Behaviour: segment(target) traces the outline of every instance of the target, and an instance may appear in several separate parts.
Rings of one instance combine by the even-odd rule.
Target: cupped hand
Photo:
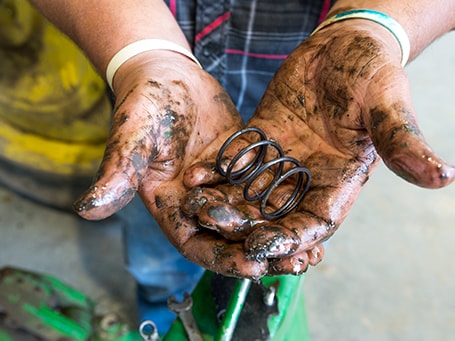
[[[188,189],[183,186],[183,171],[195,162],[203,162],[217,152],[223,141],[231,134],[242,127],[241,119],[229,97],[216,80],[187,58],[171,52],[154,52],[150,54],[142,54],[124,64],[114,79],[116,98],[111,130],[103,160],[93,184],[73,206],[79,215],[90,220],[104,219],[124,207],[138,193],[169,239],[185,257],[217,272],[237,272],[235,264],[241,264],[244,272],[252,277],[264,272],[263,264],[247,259],[240,244],[232,244],[218,234],[200,230],[195,221],[181,213],[181,202]]]
[[[242,192],[244,184],[232,186],[224,184],[214,188],[202,187],[192,191],[185,201],[185,210],[188,215],[198,218],[200,226],[213,230],[236,242],[243,241],[247,257],[265,265],[268,274],[299,274],[307,270],[308,264],[317,264],[323,256],[322,243],[334,233],[343,221],[381,158],[392,171],[413,184],[428,188],[439,188],[449,184],[455,179],[455,170],[435,154],[426,143],[418,127],[407,77],[400,63],[399,45],[388,31],[376,24],[363,20],[351,20],[327,27],[305,41],[287,58],[272,80],[255,114],[246,126],[260,128],[269,138],[281,145],[286,154],[298,160],[311,171],[312,178],[309,190],[297,208],[286,216],[273,221],[264,220],[258,209],[259,203],[245,200]],[[213,166],[198,164],[189,169],[184,182],[190,187],[220,180],[221,176],[212,172]],[[288,198],[288,189],[284,188],[275,190],[268,201],[272,207],[279,208]],[[255,134],[244,134],[232,143],[232,150],[238,151],[257,140]],[[256,190],[260,192],[265,184],[256,183]],[[246,163],[254,157],[247,154],[244,158]],[[234,152],[226,157],[232,159]]]

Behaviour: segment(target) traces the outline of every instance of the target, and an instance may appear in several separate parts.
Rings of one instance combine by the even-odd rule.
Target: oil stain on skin
[[[166,99],[169,104],[164,107],[165,113],[164,118],[160,121],[160,126],[164,128],[164,137],[174,144],[175,157],[180,159],[184,157],[186,143],[190,136],[192,130],[195,112],[194,111],[194,104],[190,96],[188,87],[182,81],[171,81],[172,87],[177,87],[177,90],[171,89],[166,93]],[[179,101],[175,100],[173,93],[181,93],[181,100],[183,104]],[[182,111],[183,110],[186,112],[179,112]]]
[[[375,72],[376,68],[375,59],[382,54],[381,46],[370,38],[362,36],[358,34],[345,46],[345,37],[334,35],[332,40],[325,47],[320,49],[314,59],[316,63],[324,59],[325,62],[317,66],[316,74],[317,94],[317,98],[320,99],[320,107],[324,110],[330,113],[333,118],[337,119],[341,119],[347,114],[349,108],[354,102],[352,91],[358,81],[367,80]],[[341,51],[337,56],[344,56],[336,59],[330,51]],[[365,65],[360,71],[358,65]]]
[[[395,112],[401,112],[403,117],[411,117],[411,114],[403,109],[399,104],[395,104],[388,108],[375,107],[370,112],[370,116],[371,120],[370,129],[372,133],[372,138],[379,151],[390,153],[394,148],[398,147],[402,149],[408,149],[410,146],[402,136],[412,135],[416,137],[422,136],[421,132],[418,128],[416,123],[412,121],[403,121],[403,123],[397,126],[393,126],[393,124],[388,118],[393,116]],[[398,139],[400,141],[394,141]]]
[[[386,120],[388,115],[385,111],[380,109],[376,107],[371,110],[369,115],[370,115],[371,121],[370,130],[374,135],[377,131]]]
[[[173,133],[173,125],[176,121],[177,113],[171,109],[169,105],[168,104],[165,108],[166,113],[162,121],[161,120],[161,125],[166,129],[167,126],[168,130],[164,132],[164,136],[166,139],[172,137]]]
[[[242,119],[239,112],[238,111],[228,94],[224,92],[220,92],[220,93],[213,97],[214,102],[217,103],[222,103],[226,109],[226,111],[230,113],[233,119],[238,120],[238,122],[242,122]],[[226,130],[229,127],[225,126]]]

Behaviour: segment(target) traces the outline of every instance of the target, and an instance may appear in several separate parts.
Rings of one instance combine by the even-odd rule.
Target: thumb
[[[416,185],[427,188],[442,188],[455,180],[455,168],[437,156],[426,142],[424,137],[418,126],[415,111],[412,104],[409,82],[404,70],[397,67],[384,67],[376,73],[367,89],[365,103],[368,109],[364,118],[365,124],[377,151],[384,161],[388,168],[407,181]]]
[[[136,192],[137,186],[137,181],[132,182],[127,174],[116,172],[117,169],[112,168],[110,160],[103,162],[93,183],[73,204],[73,209],[82,217],[89,220],[100,220],[110,216],[124,207],[132,200]],[[108,173],[104,170],[110,170]]]
[[[138,125],[134,117],[125,117],[125,111],[117,111],[113,118],[111,133],[108,140],[102,162],[93,183],[87,191],[83,193],[73,205],[74,210],[83,218],[91,220],[98,220],[103,219],[113,214],[125,206],[132,200],[145,173],[148,163],[153,157],[151,152],[152,148],[150,140],[147,136],[147,131]]]

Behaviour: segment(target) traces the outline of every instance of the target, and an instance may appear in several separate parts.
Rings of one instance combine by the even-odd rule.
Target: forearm
[[[34,5],[52,22],[76,42],[85,52],[99,72],[104,75],[108,63],[112,56],[123,47],[132,42],[143,39],[156,38],[169,40],[189,49],[188,43],[165,3],[161,0],[136,0],[132,1],[112,0],[99,0],[95,1],[87,0],[30,0]]]
[[[386,13],[400,23],[408,35],[411,43],[410,60],[414,58],[426,47],[437,38],[447,32],[455,28],[455,1],[451,0],[441,0],[437,1],[429,0],[385,0],[381,1],[373,0],[338,0],[329,12],[328,16],[350,9],[361,8],[376,10]]]

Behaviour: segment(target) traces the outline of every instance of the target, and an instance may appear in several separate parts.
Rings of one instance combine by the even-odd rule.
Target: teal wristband
[[[398,42],[400,46],[402,56],[401,57],[401,64],[404,68],[408,60],[410,52],[410,42],[407,34],[401,25],[395,20],[386,14],[378,11],[365,9],[357,9],[336,14],[322,22],[313,32],[312,35],[324,28],[336,22],[351,19],[362,19],[369,20],[381,25],[391,32]]]

